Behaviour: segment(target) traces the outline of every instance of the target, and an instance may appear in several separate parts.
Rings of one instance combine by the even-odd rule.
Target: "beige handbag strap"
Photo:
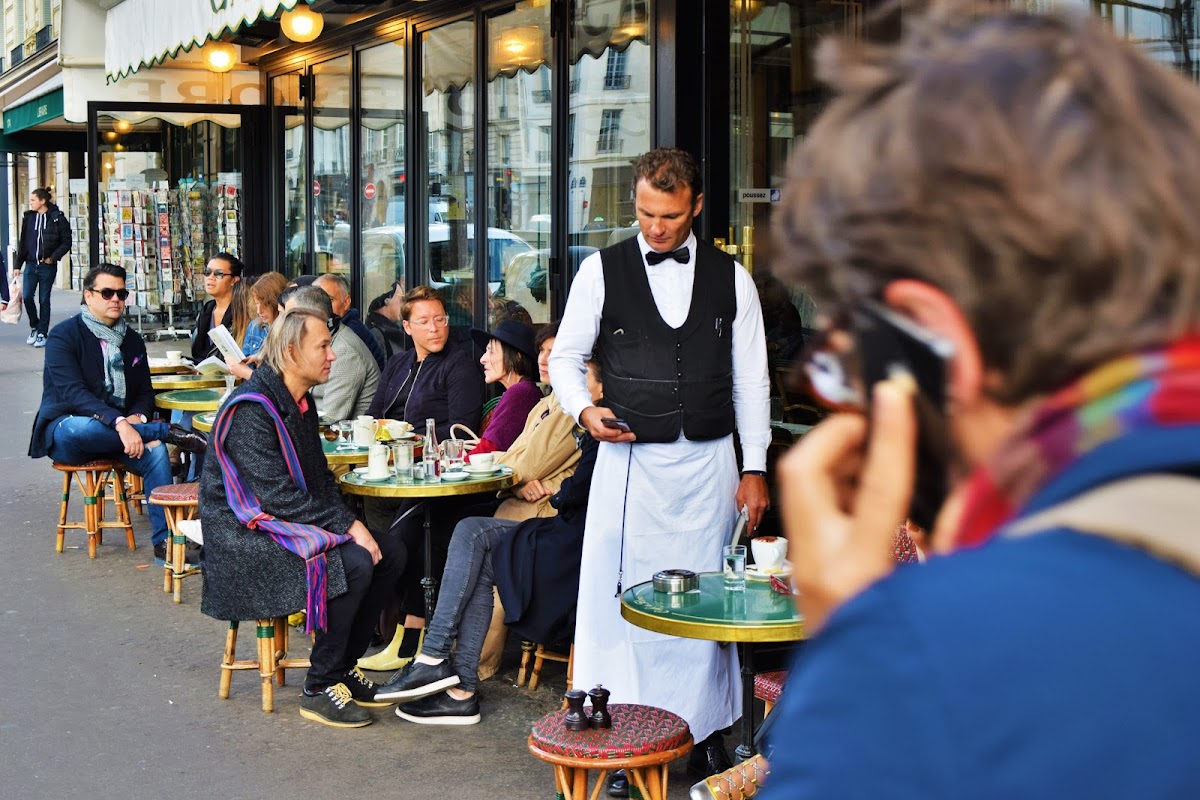
[[[469,427],[460,423],[454,423],[450,429],[450,437],[456,439],[460,439],[473,446],[479,442],[480,437],[473,432]],[[459,431],[465,433],[465,435],[458,435]]]
[[[1085,493],[1071,500],[1020,520],[1004,529],[1003,536],[1022,537],[1061,527],[1099,536],[1145,550],[1200,577],[1200,480],[1172,474],[1152,474],[1114,482]]]

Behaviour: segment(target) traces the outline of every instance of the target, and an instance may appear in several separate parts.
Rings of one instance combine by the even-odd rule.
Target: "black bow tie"
[[[648,251],[645,256],[646,260],[649,265],[657,265],[669,259],[673,259],[679,263],[684,264],[688,263],[690,256],[688,248],[685,246],[672,251],[666,252]]]

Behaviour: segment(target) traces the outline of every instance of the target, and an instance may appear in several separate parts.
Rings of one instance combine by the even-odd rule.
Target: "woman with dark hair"
[[[485,384],[500,383],[505,390],[494,410],[477,446],[472,450],[472,455],[508,449],[522,432],[528,414],[543,397],[536,383],[538,358],[532,329],[516,320],[508,319],[503,321],[491,332],[471,329],[472,340],[486,351],[479,361],[484,369]]]
[[[236,256],[223,252],[215,255],[209,260],[203,272],[205,291],[212,299],[205,303],[198,316],[192,341],[191,354],[196,363],[219,352],[207,334],[214,326],[223,324],[238,343],[242,344],[250,318],[244,293],[245,287],[242,278],[244,266]]]

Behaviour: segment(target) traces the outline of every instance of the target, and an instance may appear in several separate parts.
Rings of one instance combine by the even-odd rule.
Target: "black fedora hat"
[[[528,326],[514,319],[505,319],[498,324],[495,329],[490,332],[475,328],[471,329],[471,336],[474,341],[481,349],[485,349],[491,339],[496,339],[524,354],[536,361],[537,356],[534,331]]]

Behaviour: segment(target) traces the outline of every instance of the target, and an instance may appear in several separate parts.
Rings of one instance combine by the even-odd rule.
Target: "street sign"
[[[369,182],[365,184],[363,192],[364,192],[364,197],[369,200],[374,198],[376,193],[376,188],[374,183]]]
[[[321,187],[319,181],[315,180],[314,179],[313,184],[312,192],[313,196],[319,196],[321,193]]]

